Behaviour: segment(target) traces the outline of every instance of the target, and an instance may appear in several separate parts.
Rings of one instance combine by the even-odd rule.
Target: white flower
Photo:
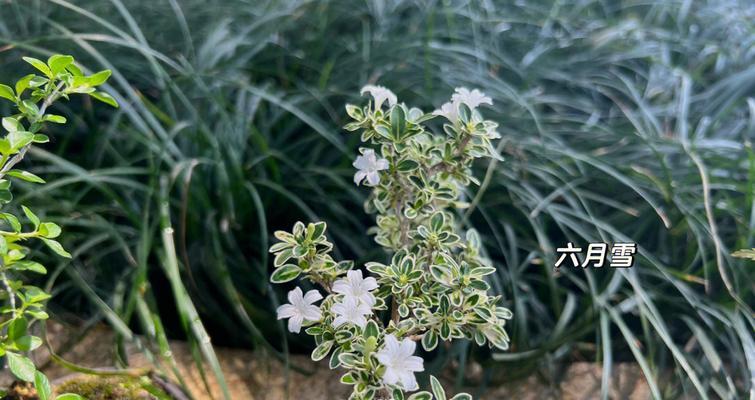
[[[357,298],[348,296],[343,298],[343,300],[334,304],[330,309],[337,315],[333,322],[333,326],[337,328],[346,323],[350,323],[363,328],[367,325],[367,317],[372,314],[371,306],[365,303],[360,302]]]
[[[385,384],[402,386],[404,390],[411,391],[419,388],[413,372],[419,372],[424,370],[422,357],[412,356],[416,348],[416,343],[410,339],[404,338],[400,343],[394,335],[390,334],[385,336],[384,346],[376,355],[380,363],[387,367],[382,379]]]
[[[288,331],[295,333],[299,333],[304,321],[319,321],[322,315],[318,306],[311,304],[323,298],[317,290],[310,290],[304,296],[299,286],[288,293],[288,299],[290,304],[281,305],[277,310],[277,319],[289,318],[288,325]]]
[[[363,278],[362,270],[349,270],[346,277],[335,281],[332,288],[334,293],[342,294],[346,297],[352,297],[369,306],[373,306],[376,300],[374,296],[371,292],[379,287],[375,278],[371,277]]]
[[[445,117],[446,118],[453,123],[456,123],[458,119],[458,108],[460,104],[465,104],[472,110],[476,109],[479,105],[484,104],[492,105],[492,99],[477,89],[470,91],[466,88],[460,87],[455,89],[455,93],[452,95],[451,102],[448,102],[442,105],[440,109],[434,111],[433,114]]]
[[[492,105],[492,99],[477,89],[474,89],[471,91],[464,87],[454,89],[456,93],[452,95],[452,102],[457,105],[463,103],[467,105],[471,109],[476,109],[479,105],[484,104]]]
[[[458,119],[458,113],[457,104],[449,102],[442,104],[440,109],[434,111],[433,114],[434,115],[442,116],[455,124]]]
[[[382,86],[371,85],[367,85],[362,88],[360,93],[363,95],[366,93],[370,93],[374,100],[375,110],[380,109],[383,103],[387,100],[390,107],[397,103],[397,97],[393,92],[386,88]]]
[[[374,186],[378,184],[380,180],[379,171],[388,169],[389,165],[387,160],[382,158],[378,159],[375,154],[374,150],[370,149],[363,150],[363,155],[357,157],[353,164],[354,167],[358,169],[354,176],[354,181],[358,186],[366,177],[366,185],[370,186]]]

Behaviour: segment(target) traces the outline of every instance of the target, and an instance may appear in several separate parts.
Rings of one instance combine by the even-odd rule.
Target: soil
[[[215,348],[230,391],[230,397],[235,400],[332,400],[347,399],[350,388],[338,382],[342,371],[332,371],[327,366],[327,360],[320,363],[313,362],[306,356],[290,356],[290,369],[269,354],[258,351],[222,348]],[[482,394],[469,391],[479,400],[516,399],[521,400],[570,399],[589,399],[600,398],[601,366],[594,363],[578,362],[572,364],[561,373],[555,383],[548,383],[546,379],[535,376],[499,387],[489,388]],[[85,333],[54,323],[48,323],[48,336],[58,355],[71,362],[88,367],[112,366],[116,358],[114,347],[114,333],[105,327],[96,327]],[[197,368],[191,351],[185,342],[175,341],[170,343],[172,356],[176,363],[176,367],[194,398],[199,400],[222,399],[222,394],[209,367]],[[634,363],[614,364],[609,397],[613,399],[647,399],[651,396],[641,371]],[[41,348],[35,355],[37,365],[41,366],[54,385],[61,384],[60,377],[70,376],[70,371],[49,361],[49,355]],[[136,346],[128,345],[125,354],[131,367],[138,368],[153,366]],[[473,365],[472,374],[481,374],[482,367]],[[451,383],[445,382],[449,393],[455,392]],[[203,374],[212,396],[207,395]],[[77,338],[73,343],[65,344],[69,338]],[[11,381],[0,381],[7,386]]]

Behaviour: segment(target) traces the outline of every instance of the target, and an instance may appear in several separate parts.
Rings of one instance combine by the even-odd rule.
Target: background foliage
[[[41,190],[29,190],[19,199],[46,217],[62,223],[74,262],[61,264],[52,276],[57,312],[78,312],[90,322],[107,319],[127,342],[142,332],[144,349],[170,368],[165,338],[191,339],[197,357],[219,374],[207,333],[216,345],[258,347],[279,356],[308,349],[312,344],[285,337],[273,314],[279,295],[267,284],[269,233],[288,228],[298,219],[327,221],[338,259],[377,260],[386,257],[364,232],[372,222],[361,210],[365,195],[350,183],[358,137],[344,135],[344,102],[355,102],[360,86],[370,81],[389,87],[403,100],[428,110],[438,106],[454,86],[478,87],[493,98],[495,106],[485,114],[500,123],[502,163],[478,164],[484,183],[467,194],[475,206],[462,216],[483,235],[486,251],[500,269],[489,281],[513,311],[511,352],[492,354],[461,342],[433,359],[435,369],[454,362],[459,384],[470,361],[485,363],[485,386],[538,371],[554,380],[561,365],[573,359],[595,360],[608,369],[617,361],[638,361],[657,397],[735,398],[751,391],[754,365],[752,264],[728,256],[735,249],[755,246],[755,154],[750,143],[755,135],[755,7],[744,0],[658,2],[578,0],[546,1],[273,1],[215,0],[107,1],[25,0],[0,4],[0,47],[3,76],[17,79],[20,55],[45,57],[55,52],[72,54],[91,70],[113,69],[109,90],[122,106],[109,112],[77,99],[58,109],[71,122],[45,150],[34,150],[32,172],[58,178]],[[634,268],[626,270],[553,270],[555,248],[569,242],[636,240],[641,251]]]

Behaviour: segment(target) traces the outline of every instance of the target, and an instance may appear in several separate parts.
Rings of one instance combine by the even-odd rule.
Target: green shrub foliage
[[[72,257],[56,239],[61,235],[61,228],[53,222],[43,220],[30,209],[21,204],[22,216],[7,212],[12,203],[11,187],[13,180],[21,180],[36,184],[45,184],[44,180],[38,176],[19,168],[19,163],[33,145],[47,143],[50,138],[41,132],[45,123],[65,124],[67,118],[47,112],[57,100],[68,99],[71,94],[85,94],[117,108],[115,100],[105,92],[97,91],[97,87],[105,83],[111,74],[108,69],[86,76],[75,63],[73,56],[63,55],[54,55],[45,62],[36,58],[24,57],[37,71],[18,80],[14,87],[0,84],[0,98],[15,103],[18,113],[2,118],[2,127],[7,133],[0,141],[0,201],[2,209],[0,217],[4,226],[0,233],[0,253],[2,260],[0,267],[2,306],[0,313],[0,352],[14,376],[23,381],[34,382],[40,400],[47,400],[53,395],[47,379],[24,354],[34,350],[42,344],[42,339],[32,334],[29,327],[35,320],[46,320],[45,303],[51,296],[40,288],[27,283],[24,278],[28,273],[47,274],[45,266],[29,258],[30,249],[23,244],[30,240],[39,240],[60,257]],[[73,400],[81,397],[71,394],[62,394],[57,399]]]
[[[336,261],[331,256],[332,245],[325,236],[325,222],[305,224],[297,221],[292,232],[279,231],[274,234],[279,241],[269,249],[275,256],[271,281],[281,284],[301,277],[321,286],[327,297],[315,289],[305,293],[298,287],[288,293],[289,303],[278,308],[278,319],[287,318],[289,331],[298,333],[304,325],[317,344],[311,359],[318,361],[329,357],[329,367],[346,369],[341,381],[354,387],[351,398],[363,400],[378,398],[405,399],[405,392],[413,392],[420,388],[413,373],[425,370],[423,359],[415,354],[417,341],[429,353],[441,343],[461,338],[507,350],[510,341],[503,325],[513,314],[501,305],[499,296],[489,296],[485,277],[497,271],[481,253],[479,235],[472,229],[464,230],[454,211],[468,206],[463,197],[464,187],[477,182],[470,167],[475,158],[498,157],[490,142],[499,137],[496,123],[484,119],[477,107],[485,104],[492,105],[491,99],[478,90],[457,89],[451,100],[431,114],[399,103],[391,90],[377,86],[366,86],[361,93],[371,95],[373,100],[363,107],[347,105],[345,109],[353,121],[344,126],[349,131],[360,132],[364,147],[354,163],[354,182],[371,188],[372,192],[366,203],[366,211],[376,214],[375,241],[391,255],[389,264],[370,262],[365,265],[371,276],[367,277],[349,261]],[[408,395],[409,399],[446,399],[446,394],[436,378],[431,377],[431,392],[421,391]],[[432,132],[425,123],[438,115],[444,119],[441,133]],[[459,393],[452,399],[469,399],[469,394]]]

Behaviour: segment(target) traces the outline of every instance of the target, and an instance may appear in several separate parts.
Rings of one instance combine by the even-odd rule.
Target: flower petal
[[[357,326],[364,329],[367,323],[367,319],[363,316],[360,316],[355,319],[352,322]]]
[[[362,271],[357,269],[358,270],[349,270],[347,273],[347,279],[352,282],[357,281],[355,282],[360,282],[363,278],[363,276]]]
[[[370,167],[370,163],[368,158],[364,156],[358,156],[352,164],[352,166],[353,166],[359,170],[365,170],[369,168]]]
[[[396,354],[399,352],[400,346],[398,341],[394,334],[388,334],[387,336],[386,334],[384,341],[385,347],[389,354]]]
[[[399,376],[393,368],[387,368],[382,378],[383,382],[386,384],[391,385],[395,385],[399,382],[400,378]]]
[[[407,338],[403,339],[399,346],[400,346],[400,353],[403,357],[407,357],[413,355],[416,349],[416,342],[415,342],[410,339]]]
[[[297,315],[289,319],[288,324],[288,330],[293,333],[300,333],[302,324],[303,323],[303,319],[302,317]]]
[[[409,372],[406,372],[401,374],[400,378],[402,387],[408,391],[413,391],[418,389],[418,384],[415,377],[413,373]]]
[[[360,302],[364,304],[370,308],[370,309],[376,304],[376,300],[375,296],[368,292],[362,294],[359,298]]]
[[[303,301],[303,297],[302,290],[298,287],[296,287],[296,288],[290,291],[289,292],[287,296],[289,303],[293,304],[295,306]]]
[[[378,284],[375,278],[373,277],[366,277],[362,282],[361,287],[363,290],[370,291],[374,290],[378,288]]]
[[[318,290],[310,290],[305,294],[303,299],[305,303],[310,304],[322,299],[323,297]]]
[[[289,304],[284,304],[277,308],[277,318],[278,320],[286,318],[290,318],[296,315],[296,309],[293,305]]]
[[[406,369],[411,371],[418,372],[424,371],[424,367],[423,365],[424,361],[421,357],[415,356],[411,356],[405,360],[403,365]]]
[[[337,328],[344,324],[348,322],[343,316],[337,316],[334,320],[332,324],[333,326]]]
[[[302,313],[305,320],[312,321],[318,321],[321,319],[322,315],[321,311],[318,307],[314,305],[310,305],[305,308]]]
[[[385,170],[389,168],[389,164],[387,159],[386,159],[380,158],[382,159],[378,159],[376,163],[376,169],[379,170]]]
[[[349,291],[350,286],[346,279],[340,279],[335,281],[332,287],[333,292],[340,294],[347,294]]]
[[[368,175],[366,176],[369,186],[376,186],[380,181],[380,177],[378,172],[372,171],[366,174]]]

